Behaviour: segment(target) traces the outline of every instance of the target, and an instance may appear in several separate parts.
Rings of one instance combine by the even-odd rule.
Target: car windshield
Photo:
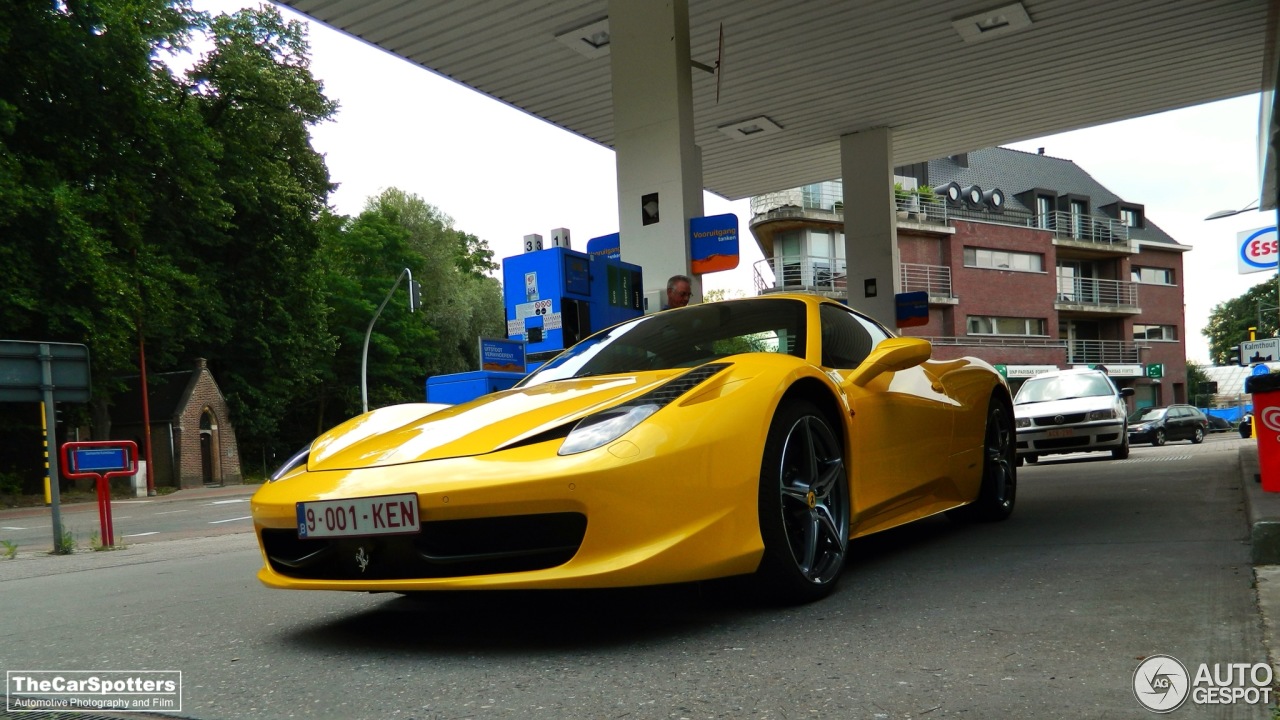
[[[594,335],[573,346],[520,382],[518,386],[527,387],[567,378],[692,367],[731,355],[747,352],[783,353],[805,358],[806,304],[797,300],[757,298],[710,303],[645,316]]]
[[[1023,404],[1084,397],[1106,396],[1115,394],[1113,387],[1103,375],[1093,373],[1052,376],[1048,377],[1033,377],[1024,382],[1015,399],[1015,404]]]
[[[1129,418],[1130,422],[1149,422],[1159,420],[1165,416],[1167,409],[1158,407],[1138,409]]]

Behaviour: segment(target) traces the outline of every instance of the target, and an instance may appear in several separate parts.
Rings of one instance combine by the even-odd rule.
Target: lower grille
[[[1063,421],[1056,421],[1058,416],[1052,415],[1033,418],[1032,422],[1036,426],[1040,426],[1049,427],[1061,425],[1072,425],[1084,422],[1085,418],[1085,413],[1071,413],[1062,415]]]
[[[580,513],[548,513],[542,514],[425,522],[416,534],[351,538],[328,538],[301,540],[294,529],[264,529],[261,534],[263,546],[272,568],[281,575],[299,579],[336,580],[377,580],[455,577],[509,573],[544,569],[564,564],[576,554],[585,535],[587,517]]]
[[[1087,435],[1082,437],[1058,438],[1038,440],[1033,443],[1036,449],[1043,449],[1041,450],[1086,446],[1090,445],[1092,441]]]

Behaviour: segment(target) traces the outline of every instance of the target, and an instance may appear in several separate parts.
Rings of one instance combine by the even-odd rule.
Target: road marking
[[[1191,459],[1192,455],[1188,454],[1186,455],[1164,456],[1157,457],[1137,458],[1131,458],[1116,462],[1123,463],[1159,462],[1168,461],[1173,461]]]
[[[157,531],[150,531],[152,532],[147,532],[132,534],[123,535],[122,537],[138,537],[154,535],[160,533]]]
[[[215,521],[210,521],[209,524],[218,524],[237,521],[242,520],[251,519],[251,516],[245,516],[223,520]]]
[[[25,530],[29,528],[24,527],[19,527],[5,526],[0,528],[0,530]]]
[[[189,512],[189,510],[176,510],[172,511],[166,511],[154,513],[155,515],[168,514],[173,514]]]
[[[117,505],[134,504],[139,504],[148,503],[152,500],[113,500],[113,504]]]
[[[216,501],[206,504],[211,505],[217,505],[237,503],[247,502],[249,498],[238,498],[234,499]]]

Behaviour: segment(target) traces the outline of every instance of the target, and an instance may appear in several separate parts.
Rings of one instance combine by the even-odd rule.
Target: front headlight
[[[1105,420],[1114,419],[1116,416],[1114,409],[1106,409],[1104,410],[1095,410],[1088,413],[1088,421]]]
[[[268,482],[275,482],[293,470],[300,466],[304,466],[308,461],[312,443],[308,444],[288,458],[282,465],[269,476]]]
[[[1016,428],[1026,428],[1031,426],[1031,420],[1028,418],[1015,418],[1015,424]]]
[[[712,363],[697,367],[638,397],[619,405],[593,414],[579,420],[560,447],[557,454],[564,456],[583,452],[597,448],[620,437],[657,411],[724,369],[730,367],[731,363]]]
[[[578,423],[566,438],[558,452],[561,456],[579,453],[599,447],[623,435],[659,409],[655,403],[635,406],[624,406],[608,410],[586,417]]]

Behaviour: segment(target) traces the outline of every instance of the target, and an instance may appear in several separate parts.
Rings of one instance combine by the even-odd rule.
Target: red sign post
[[[133,441],[79,441],[65,443],[62,447],[63,473],[66,477],[74,479],[94,479],[96,484],[103,547],[114,547],[114,539],[111,513],[109,480],[113,477],[134,475],[137,471],[137,447]]]

